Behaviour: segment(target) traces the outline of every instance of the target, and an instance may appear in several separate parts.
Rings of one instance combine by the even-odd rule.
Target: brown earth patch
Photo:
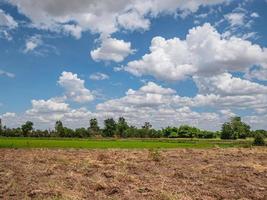
[[[188,199],[203,199],[207,200],[218,199],[267,199],[267,148],[237,149],[238,148],[228,149],[215,148],[202,150],[192,149],[161,150],[157,152],[146,150],[59,150],[37,149],[0,149],[0,199],[100,199],[132,199],[136,200],[145,199],[159,199],[163,200]]]

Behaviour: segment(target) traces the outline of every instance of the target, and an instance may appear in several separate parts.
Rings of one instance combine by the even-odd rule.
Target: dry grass
[[[237,149],[225,149],[215,148],[206,150],[186,149],[164,150],[157,151],[141,150],[73,150],[3,149],[0,150],[0,199],[102,199],[160,199],[165,200],[190,199],[267,199],[267,148]]]

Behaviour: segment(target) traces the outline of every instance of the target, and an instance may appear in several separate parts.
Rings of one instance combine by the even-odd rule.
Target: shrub
[[[261,134],[257,134],[254,136],[254,140],[253,145],[258,146],[264,146],[265,144],[264,136]]]
[[[178,138],[178,133],[176,132],[172,132],[171,134],[170,132],[169,138]]]

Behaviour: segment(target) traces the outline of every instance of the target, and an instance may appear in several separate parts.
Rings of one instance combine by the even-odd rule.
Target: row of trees
[[[242,122],[240,117],[235,117],[231,118],[229,122],[225,122],[222,126],[221,131],[213,132],[211,131],[201,130],[195,127],[184,125],[177,127],[168,127],[161,130],[155,130],[149,122],[145,122],[143,126],[140,128],[133,126],[128,125],[127,121],[122,116],[116,121],[112,118],[104,119],[104,128],[101,129],[96,118],[90,119],[88,128],[78,128],[74,130],[69,128],[65,127],[61,121],[57,121],[55,124],[55,128],[53,131],[43,130],[36,130],[33,128],[34,124],[30,121],[28,121],[20,127],[12,129],[6,127],[2,127],[0,118],[0,136],[17,137],[23,136],[24,137],[76,137],[80,138],[95,137],[113,137],[126,138],[130,137],[143,138],[158,138],[162,137],[169,138],[214,138],[219,137],[222,139],[236,139],[250,137],[260,134],[267,137],[267,131],[263,130],[251,131],[250,126],[243,122]]]

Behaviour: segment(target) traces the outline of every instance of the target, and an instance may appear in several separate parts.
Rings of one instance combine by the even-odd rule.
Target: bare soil
[[[0,199],[95,199],[132,199],[136,200],[145,199],[203,199],[207,200],[216,199],[267,199],[267,148],[238,148],[226,149],[215,148],[213,149],[184,149],[162,150],[158,152],[146,150],[60,150],[38,149],[0,149]]]

